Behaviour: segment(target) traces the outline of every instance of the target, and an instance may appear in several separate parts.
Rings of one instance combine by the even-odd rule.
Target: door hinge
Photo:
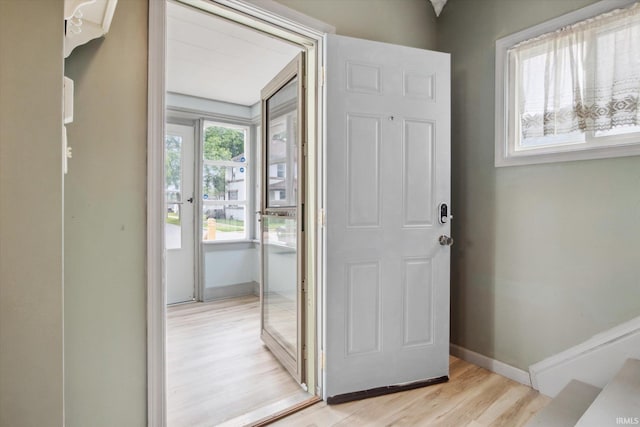
[[[320,72],[320,86],[323,87],[325,86],[326,82],[326,75],[325,66],[322,66]]]
[[[303,359],[306,360],[307,360],[308,354],[307,347],[305,344],[303,347]]]
[[[304,141],[303,144],[302,149],[304,158],[305,157],[307,157],[307,150],[308,152],[307,147],[307,141]]]
[[[301,284],[302,292],[307,292],[306,281],[305,279],[302,279]]]
[[[325,368],[325,353],[326,352],[322,351],[320,353],[320,359],[319,364],[322,370],[326,369]]]
[[[326,225],[326,216],[325,209],[320,209],[319,215],[318,218],[319,224],[322,228],[323,227]]]

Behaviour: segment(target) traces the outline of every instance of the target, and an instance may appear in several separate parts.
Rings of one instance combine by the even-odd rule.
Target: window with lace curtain
[[[640,1],[607,0],[497,41],[496,50],[496,166],[500,166],[633,155],[640,155]]]

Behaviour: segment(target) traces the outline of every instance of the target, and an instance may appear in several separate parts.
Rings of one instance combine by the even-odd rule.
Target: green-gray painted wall
[[[426,49],[436,49],[436,18],[429,0],[276,0],[281,4],[332,25],[336,28],[336,34]]]
[[[522,369],[640,314],[640,157],[634,157],[500,168],[494,168],[494,77],[495,43],[497,39],[592,3],[587,0],[449,0],[437,24],[438,50],[452,53],[452,173],[453,215],[452,290],[452,342]]]
[[[63,426],[63,204],[62,149],[63,0],[0,0],[0,427]]]
[[[68,125],[68,139],[73,152],[65,182],[65,391],[66,427],[85,427],[146,426],[146,137],[147,121],[147,0],[120,0],[117,5],[110,30],[105,38],[97,39],[75,49],[65,63],[65,73],[75,81],[75,107],[74,122]]]

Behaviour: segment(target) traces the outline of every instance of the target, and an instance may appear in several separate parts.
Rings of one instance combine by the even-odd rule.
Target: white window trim
[[[510,120],[508,108],[509,89],[508,72],[508,59],[507,50],[518,43],[541,35],[612,10],[628,6],[636,2],[638,0],[603,0],[586,7],[553,19],[497,40],[496,45],[495,84],[495,166],[498,167],[593,159],[640,155],[640,141],[637,140],[629,144],[568,151],[563,147],[556,152],[536,152],[532,151],[526,155],[511,156],[509,148],[509,132]]]
[[[250,198],[246,197],[242,200],[204,200],[203,197],[204,192],[202,187],[203,183],[204,165],[210,165],[220,167],[224,166],[229,167],[245,167],[247,172],[256,167],[250,163],[252,156],[252,137],[251,126],[243,124],[228,122],[230,123],[204,118],[202,120],[201,138],[199,142],[200,146],[200,165],[198,173],[198,179],[200,203],[200,214],[201,216],[204,206],[217,206],[234,205],[243,206],[245,210],[245,235],[243,238],[220,240],[204,240],[200,234],[200,243],[204,245],[222,245],[231,243],[246,242],[252,242],[251,231],[249,226],[255,219],[255,213],[251,212],[250,202]],[[239,162],[219,160],[208,160],[204,159],[204,140],[205,128],[209,126],[221,127],[244,131],[245,137],[245,162]],[[245,183],[245,196],[249,195],[253,187],[252,175],[247,173]]]

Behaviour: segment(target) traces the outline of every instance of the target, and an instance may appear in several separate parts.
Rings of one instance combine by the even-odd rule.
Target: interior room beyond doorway
[[[283,405],[299,403],[310,396],[282,367],[260,339],[260,220],[260,174],[268,169],[270,183],[291,172],[284,166],[262,167],[260,90],[302,50],[298,47],[180,3],[168,1],[167,5],[166,96],[165,183],[166,200],[165,227],[167,282],[167,308],[167,417],[169,426],[210,425],[281,410]],[[287,198],[285,185],[274,190],[273,198],[280,200]],[[193,257],[175,255],[186,245],[193,244]],[[192,148],[185,148],[190,138],[178,136],[181,131],[193,135]],[[286,230],[272,232],[280,238]],[[183,292],[172,292],[181,286]]]

